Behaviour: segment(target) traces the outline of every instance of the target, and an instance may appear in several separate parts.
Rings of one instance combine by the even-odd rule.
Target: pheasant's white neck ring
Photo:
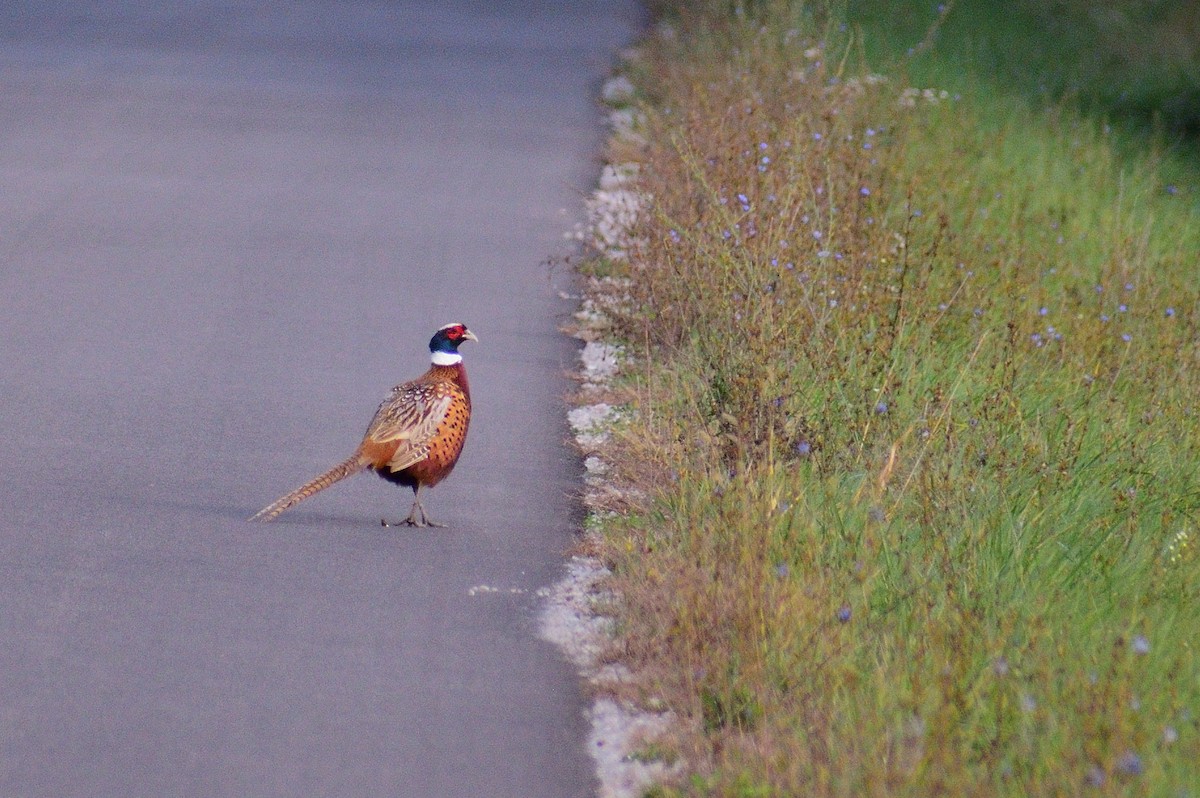
[[[451,366],[460,364],[463,359],[461,354],[450,352],[435,351],[431,353],[431,361],[434,365],[441,366]]]

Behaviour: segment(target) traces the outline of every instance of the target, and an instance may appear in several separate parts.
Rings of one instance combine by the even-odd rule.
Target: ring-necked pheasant
[[[461,322],[442,326],[429,341],[432,367],[420,378],[395,386],[379,407],[355,453],[345,461],[261,510],[251,520],[269,521],[301,501],[347,477],[370,468],[387,480],[414,489],[414,501],[409,517],[400,523],[418,527],[443,525],[432,522],[426,515],[420,501],[421,488],[434,486],[451,473],[462,451],[471,415],[471,402],[466,372],[457,347],[465,341],[478,341],[477,337]]]

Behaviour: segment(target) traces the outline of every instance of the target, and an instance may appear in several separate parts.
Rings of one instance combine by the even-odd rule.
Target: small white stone
[[[634,96],[635,88],[631,81],[623,75],[618,75],[606,81],[602,88],[602,99],[608,104],[620,104],[629,102]]]
[[[616,374],[622,350],[619,346],[596,341],[589,341],[585,345],[580,355],[583,366],[585,378],[593,382],[599,382],[606,381]]]
[[[599,458],[593,455],[585,458],[584,463],[585,470],[590,474],[601,475],[608,473],[609,469],[609,465]]]

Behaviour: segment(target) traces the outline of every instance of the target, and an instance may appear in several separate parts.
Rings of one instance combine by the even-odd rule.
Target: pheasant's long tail
[[[367,468],[369,464],[357,453],[348,459],[264,508],[248,520],[255,521],[270,521],[291,507],[330,486]]]

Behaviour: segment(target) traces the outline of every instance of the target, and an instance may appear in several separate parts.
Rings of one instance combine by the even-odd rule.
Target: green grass
[[[981,0],[949,0],[943,3],[902,0],[849,0],[849,17],[866,35],[866,48],[873,60],[897,65],[902,61],[913,74],[945,84],[967,86],[989,83],[1038,102],[1054,102],[1065,97],[1079,102],[1086,109],[1141,130],[1156,126],[1177,137],[1200,134],[1200,4],[1195,0],[1122,0],[1102,4],[1087,0],[1015,0],[1003,4]]]
[[[861,3],[843,29],[840,16],[785,2],[763,2],[730,14],[691,11],[675,16],[675,35],[654,41],[635,74],[649,104],[642,187],[654,200],[631,265],[633,304],[621,325],[637,364],[624,389],[635,412],[616,444],[618,469],[648,497],[626,517],[606,524],[607,551],[625,602],[623,653],[647,675],[646,694],[664,698],[685,720],[677,746],[691,773],[659,795],[924,795],[1182,794],[1200,784],[1200,557],[1200,347],[1199,218],[1193,197],[1167,190],[1164,175],[1195,175],[1195,167],[1161,150],[1130,155],[1104,123],[1059,105],[1034,111],[1023,94],[969,81],[904,102],[909,80],[896,70],[877,81],[863,63],[881,48]],[[944,28],[924,58],[936,59],[949,34]]]

